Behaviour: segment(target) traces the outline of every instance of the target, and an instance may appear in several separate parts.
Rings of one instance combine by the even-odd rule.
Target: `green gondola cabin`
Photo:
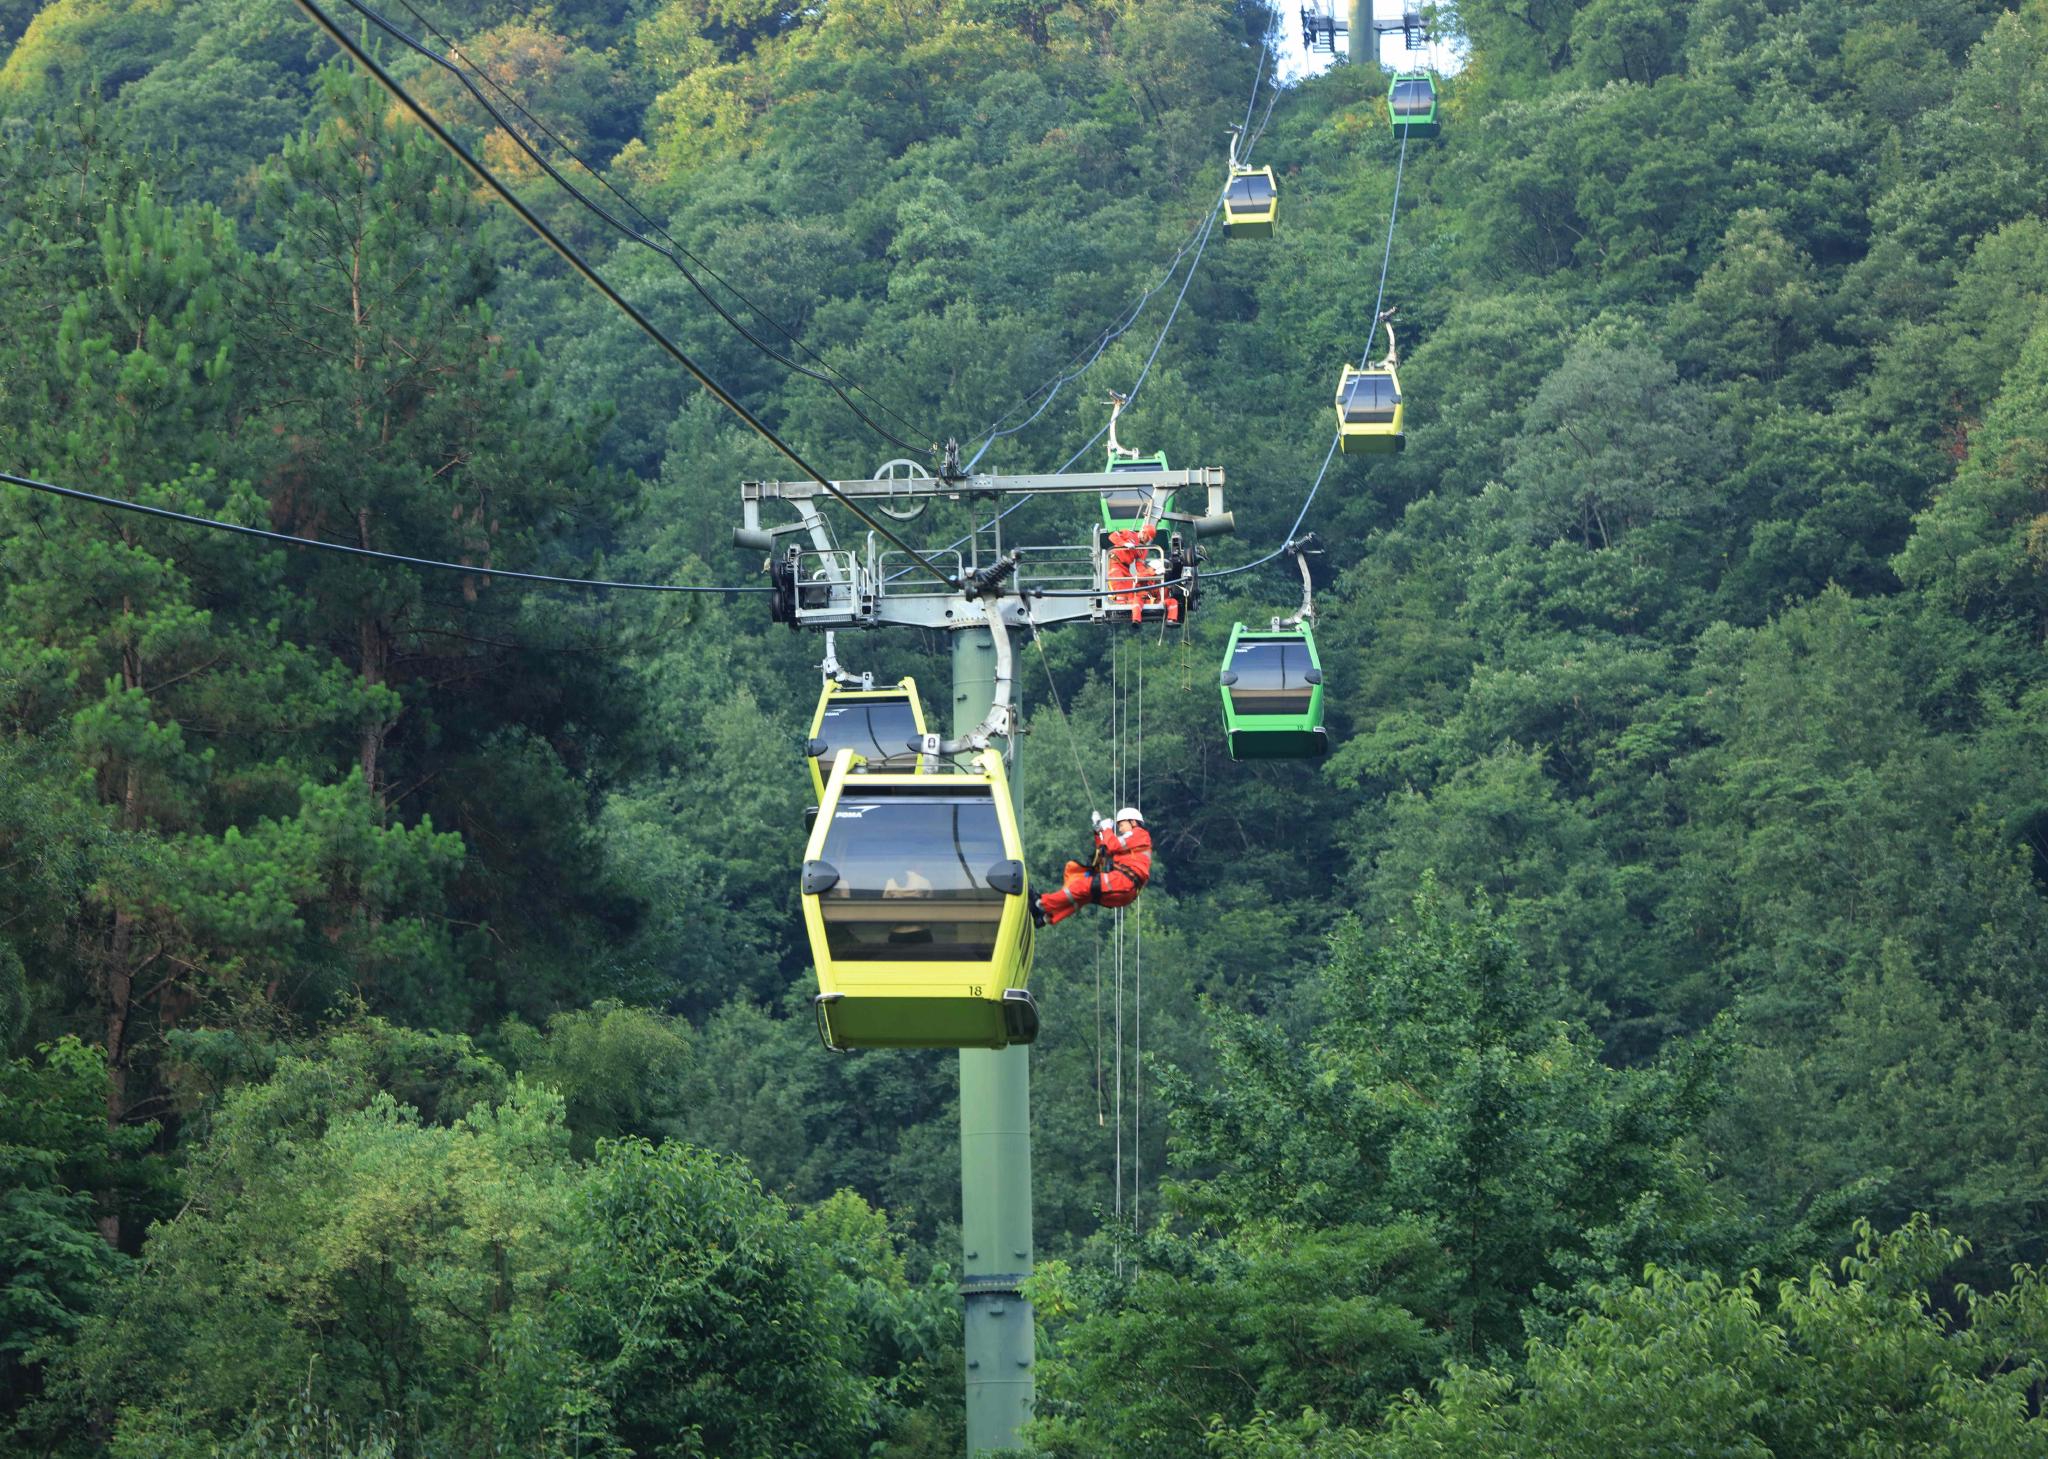
[[[1150,486],[1134,486],[1128,489],[1107,491],[1101,494],[1101,515],[1104,531],[1116,531],[1134,529],[1142,525],[1154,491]],[[1111,454],[1106,461],[1104,470],[1112,474],[1128,472],[1165,472],[1170,469],[1165,454],[1145,456]],[[1173,495],[1169,493],[1154,514],[1155,521],[1173,508]]]
[[[1312,630],[1308,625],[1254,632],[1239,622],[1233,626],[1220,675],[1227,746],[1232,760],[1315,758],[1327,753],[1328,741],[1324,723],[1323,677]]]
[[[1425,73],[1398,74],[1390,84],[1388,99],[1390,123],[1396,137],[1405,136],[1416,140],[1436,137],[1439,133],[1438,98],[1433,78]]]

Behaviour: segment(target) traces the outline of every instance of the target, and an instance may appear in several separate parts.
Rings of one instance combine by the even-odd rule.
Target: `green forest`
[[[1279,71],[1293,0],[399,0],[367,7],[459,64],[441,67],[339,0],[337,20],[529,208],[806,460],[848,480],[951,439],[992,472],[1093,470],[1115,390],[1123,442],[1227,473],[1237,532],[1205,544],[1200,606],[1182,625],[1062,626],[1021,647],[1016,803],[1034,886],[1087,847],[1090,812],[1140,797],[1159,857],[1124,950],[1100,908],[1038,933],[1033,981],[1036,1406],[1020,1452],[1049,1459],[1644,1459],[1648,1456],[2048,1456],[2048,581],[2048,0],[1457,0],[1427,10],[1443,45],[1439,136],[1395,137],[1386,61]],[[287,0],[0,0],[0,472],[149,508],[473,569],[416,570],[0,484],[0,1452],[68,1459],[947,1456],[965,1453],[959,1067],[950,1052],[822,1048],[799,891],[821,639],[771,621],[761,553],[734,548],[741,484],[791,466],[611,307]],[[1321,540],[1327,758],[1251,763],[1226,753],[1216,677],[1231,627],[1294,611],[1302,586],[1279,549],[1298,519]],[[1330,456],[1333,387],[1372,342],[1382,263],[1399,335],[1406,450]],[[840,633],[847,666],[945,693],[945,633]],[[1211,229],[1234,125],[1280,190],[1269,239]],[[562,176],[717,274],[698,281],[607,225],[491,120],[461,79],[481,80]],[[1094,499],[1044,496],[1008,520],[1018,542],[1077,541]],[[971,525],[961,502],[897,527],[938,548]],[[514,572],[713,590],[603,591],[517,581]]]

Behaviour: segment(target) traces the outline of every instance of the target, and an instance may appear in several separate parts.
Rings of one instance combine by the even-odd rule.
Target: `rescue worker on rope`
[[[1079,906],[1091,903],[1108,908],[1122,907],[1134,902],[1147,883],[1152,868],[1152,842],[1139,808],[1128,806],[1118,811],[1114,821],[1098,816],[1095,821],[1095,851],[1088,867],[1070,859],[1065,866],[1062,888],[1032,897],[1031,911],[1035,925],[1056,924],[1072,914]]]

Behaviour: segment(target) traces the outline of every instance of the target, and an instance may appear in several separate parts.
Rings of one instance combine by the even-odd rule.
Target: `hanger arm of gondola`
[[[1013,647],[1004,613],[1003,585],[1014,575],[1019,558],[1013,553],[970,581],[965,595],[982,599],[994,653],[994,692],[991,706],[984,720],[965,735],[941,744],[942,753],[951,756],[990,748],[992,740],[1004,738],[1006,759],[1015,755],[1013,708],[1015,670]]]
[[[1380,312],[1375,321],[1375,325],[1384,325],[1388,341],[1386,354],[1379,363],[1378,368],[1395,368],[1399,365],[1398,347],[1394,327],[1394,320],[1398,306],[1390,306]]]
[[[821,673],[826,682],[870,690],[873,686],[873,673],[869,672],[857,674],[845,669],[838,660],[836,653],[836,633],[828,630],[825,634],[824,656],[820,666]]]
[[[1299,571],[1302,582],[1302,597],[1300,609],[1290,618],[1276,618],[1273,625],[1275,630],[1310,625],[1314,623],[1313,582],[1307,559],[1308,552],[1315,550],[1316,537],[1313,533],[1305,537],[1289,541],[1284,550]]]

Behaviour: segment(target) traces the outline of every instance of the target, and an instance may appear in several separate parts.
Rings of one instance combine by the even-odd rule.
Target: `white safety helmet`
[[[1133,821],[1144,825],[1144,817],[1140,810],[1134,806],[1126,806],[1118,811],[1113,819],[1118,822]]]

